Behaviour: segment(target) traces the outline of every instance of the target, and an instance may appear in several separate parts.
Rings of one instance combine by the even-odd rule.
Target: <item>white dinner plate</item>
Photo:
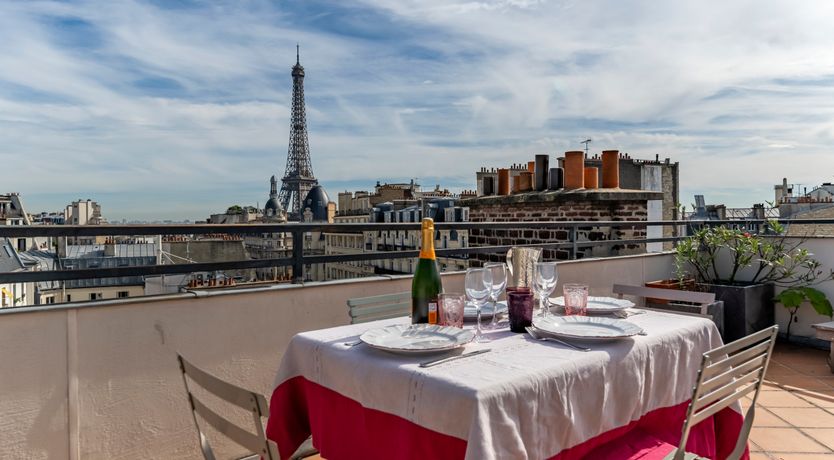
[[[588,296],[587,311],[590,314],[609,314],[624,310],[636,306],[631,300],[608,297],[598,297]],[[558,297],[549,299],[552,304],[563,309],[565,304],[563,295]]]
[[[470,329],[461,329],[452,327],[424,324],[413,324],[411,325],[394,325],[367,331],[360,336],[361,341],[372,347],[391,352],[411,354],[420,353],[427,353],[450,350],[463,346],[471,341],[474,337],[474,331]]]
[[[556,336],[575,339],[596,340],[614,340],[634,336],[643,332],[642,328],[630,322],[618,319],[596,316],[569,316],[561,317],[551,316],[544,319],[534,318],[534,326],[538,329]]]
[[[475,305],[467,302],[464,309],[464,320],[473,321],[477,319],[477,309]],[[482,320],[487,319],[491,319],[494,313],[492,303],[490,302],[482,307],[481,312]],[[508,310],[506,301],[498,301],[496,305],[497,314],[505,314]]]

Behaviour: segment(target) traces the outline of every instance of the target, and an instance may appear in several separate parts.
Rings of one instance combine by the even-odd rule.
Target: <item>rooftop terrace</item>
[[[386,276],[336,282],[299,283],[185,292],[171,295],[0,310],[0,395],[0,458],[200,458],[195,433],[176,360],[177,351],[218,377],[268,395],[284,351],[293,334],[349,323],[346,299],[410,290],[411,276]],[[760,404],[750,445],[754,459],[834,458],[834,377],[825,365],[825,351],[795,345],[779,345]],[[593,295],[610,295],[613,283],[639,285],[647,281],[668,278],[673,271],[673,256],[667,252],[597,259],[565,260],[560,266],[560,282],[587,282]],[[800,338],[813,336],[812,324],[828,320],[803,307],[791,333]],[[830,238],[808,239],[803,245],[827,264],[834,259],[834,245]],[[462,292],[463,272],[443,274],[445,289]],[[777,324],[786,325],[788,315],[777,305]],[[820,286],[830,297],[834,294],[834,282]],[[228,446],[219,446],[221,455],[237,453]]]

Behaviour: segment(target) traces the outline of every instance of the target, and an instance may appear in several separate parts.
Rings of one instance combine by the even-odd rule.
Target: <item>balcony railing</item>
[[[420,229],[421,223],[287,223],[283,224],[205,224],[183,225],[111,225],[89,226],[67,225],[45,226],[16,226],[0,227],[0,238],[55,237],[210,235],[224,234],[244,236],[283,233],[291,235],[293,244],[290,257],[214,262],[203,262],[85,269],[0,273],[0,283],[14,283],[157,275],[278,267],[291,267],[295,284],[304,280],[305,266],[316,264],[393,259],[418,257],[419,250],[384,251],[344,254],[304,254],[305,235],[312,232],[335,233],[353,233],[369,231],[414,231]],[[752,233],[767,233],[769,221],[765,220],[679,221],[562,221],[478,222],[435,223],[438,230],[517,230],[550,229],[566,230],[567,240],[529,243],[520,238],[513,244],[478,246],[449,249],[436,249],[436,254],[441,257],[504,253],[513,247],[536,247],[566,250],[569,259],[576,259],[580,249],[598,246],[627,245],[642,245],[650,243],[675,242],[685,237],[688,229],[705,225],[726,225],[744,228]],[[583,242],[578,236],[581,230],[597,228],[641,229],[651,227],[673,227],[672,236],[651,238],[607,239]],[[777,221],[785,225],[814,224],[834,224],[834,219],[791,219]]]

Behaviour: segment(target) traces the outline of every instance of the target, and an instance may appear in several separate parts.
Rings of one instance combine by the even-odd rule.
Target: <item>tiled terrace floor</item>
[[[777,344],[758,402],[749,444],[752,460],[834,460],[834,376],[826,363],[827,352],[809,348]]]

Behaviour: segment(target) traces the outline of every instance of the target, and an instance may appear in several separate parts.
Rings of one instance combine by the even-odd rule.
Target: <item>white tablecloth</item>
[[[702,353],[722,344],[716,328],[708,319],[660,312],[647,312],[627,319],[643,328],[648,335],[617,341],[591,344],[593,351],[587,353],[569,349],[555,343],[536,341],[525,334],[514,334],[505,330],[488,334],[494,339],[491,343],[467,345],[466,351],[489,347],[491,352],[429,368],[420,368],[417,364],[431,357],[398,355],[372,349],[364,344],[350,348],[343,343],[355,339],[367,329],[407,322],[407,318],[340,327],[299,334],[292,339],[277,376],[276,386],[293,377],[301,376],[370,408],[401,417],[423,427],[468,441],[466,459],[547,458],[612,429],[626,425],[653,410],[683,403],[690,398]]]

